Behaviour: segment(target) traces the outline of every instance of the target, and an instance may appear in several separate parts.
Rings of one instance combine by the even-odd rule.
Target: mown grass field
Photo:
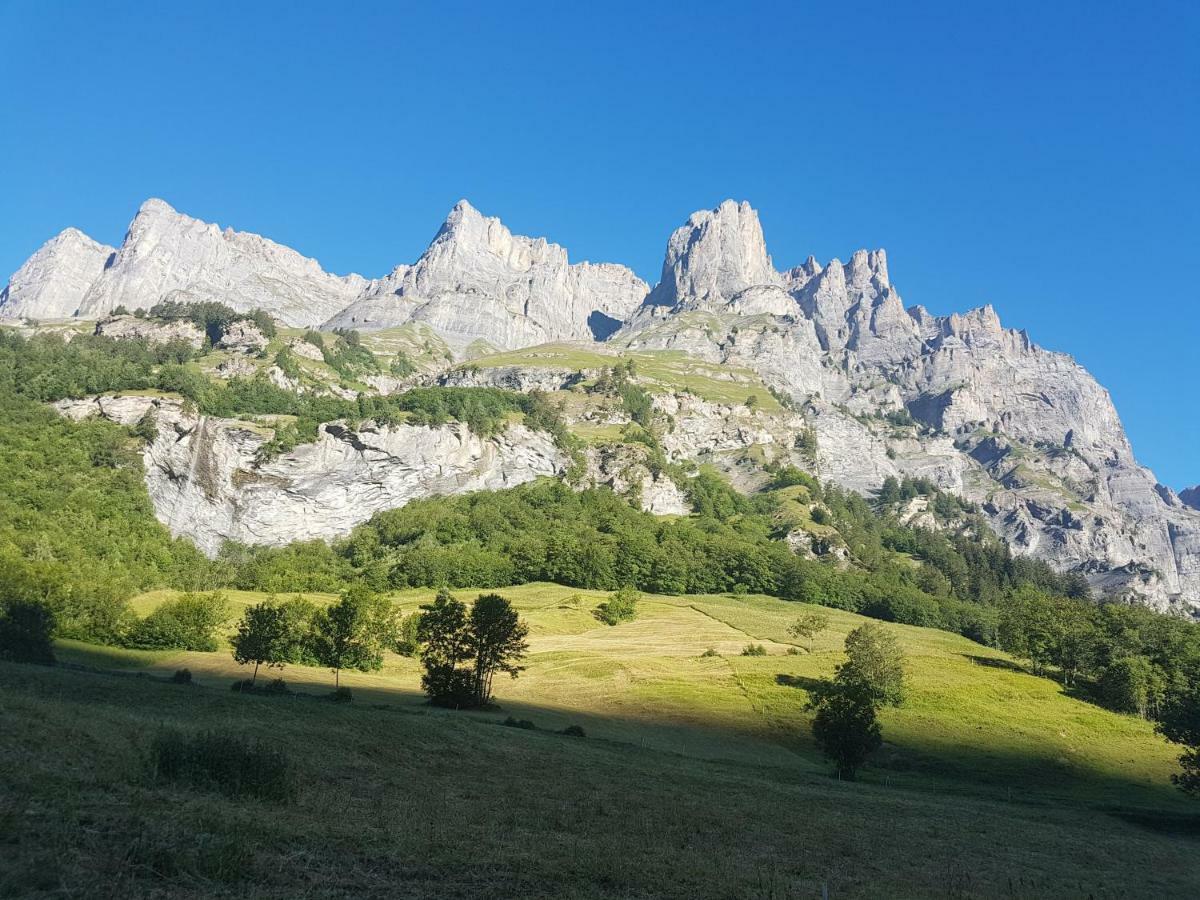
[[[11,893],[86,893],[99,871],[112,894],[299,896],[375,896],[818,897],[823,883],[834,897],[1059,897],[1194,896],[1200,891],[1195,809],[1167,783],[1177,754],[1144,723],[1067,696],[1056,682],[1028,674],[1006,656],[945,632],[894,625],[908,658],[909,699],[882,717],[886,746],[856,784],[835,781],[810,741],[805,685],[832,672],[845,636],[862,618],[832,610],[832,627],[796,655],[786,629],[803,607],[764,597],[644,597],[636,621],[608,628],[591,615],[605,594],[541,584],[503,590],[531,625],[529,667],[518,680],[496,683],[500,710],[467,714],[433,710],[422,703],[417,662],[391,656],[380,673],[343,673],[356,698],[348,708],[318,698],[333,685],[328,671],[291,666],[281,674],[305,697],[231,695],[227,683],[246,674],[225,654],[146,654],[62,644],[61,660],[126,674],[0,667],[0,752],[7,816],[0,814],[0,887]],[[276,741],[294,757],[304,785],[295,803],[270,808],[151,784],[142,759],[148,739],[164,724],[242,731]],[[183,666],[193,671],[194,687],[136,675],[168,675]],[[406,611],[431,598],[429,590],[396,595]],[[508,715],[534,721],[536,732],[500,727]],[[158,591],[136,600],[142,614],[169,595]],[[553,733],[570,723],[584,726],[586,740]],[[258,601],[260,594],[231,592],[234,608]],[[768,656],[740,656],[749,642],[764,644]]]

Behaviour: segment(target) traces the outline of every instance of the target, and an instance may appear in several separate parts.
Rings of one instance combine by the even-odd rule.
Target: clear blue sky
[[[667,236],[691,212],[733,196],[758,207],[777,267],[883,246],[902,297],[941,313],[994,303],[1006,325],[1027,328],[1041,345],[1071,352],[1112,391],[1140,458],[1175,488],[1200,481],[1197,264],[1200,260],[1200,4],[1193,2],[1080,2],[877,4],[591,3],[166,3],[0,0],[4,68],[0,102],[0,272],[10,273],[43,241],[68,224],[116,244],[141,199],[160,195],[184,212],[288,243],[335,271],[378,275],[417,256],[460,196],[522,233],[545,236],[568,247],[573,258],[624,262],[655,282]]]

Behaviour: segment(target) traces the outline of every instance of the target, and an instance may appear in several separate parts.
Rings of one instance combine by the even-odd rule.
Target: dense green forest
[[[496,587],[541,580],[594,589],[634,588],[657,593],[762,593],[846,609],[884,620],[941,628],[1014,652],[1119,709],[1153,716],[1169,692],[1200,674],[1200,627],[1140,608],[1092,603],[1082,577],[1055,573],[1042,562],[1014,557],[970,507],[918,480],[885,485],[873,502],[792,468],[778,469],[764,491],[746,497],[709,472],[687,479],[692,516],[658,518],[605,489],[576,490],[552,480],[503,491],[424,500],[378,514],[343,540],[265,549],[228,545],[214,561],[203,558],[188,541],[173,540],[155,520],[142,480],[138,436],[109,422],[66,422],[42,402],[110,390],[155,388],[176,391],[207,412],[222,415],[290,413],[312,424],[339,418],[439,422],[457,419],[486,434],[515,414],[571,442],[553,406],[544,397],[490,389],[421,388],[393,397],[352,401],[288,392],[260,379],[215,383],[187,365],[189,348],[84,336],[67,343],[52,337],[26,339],[0,331],[0,477],[7,488],[0,500],[0,589],[4,596],[40,600],[54,611],[61,635],[111,642],[128,641],[133,625],[125,600],[148,588],[338,591],[357,583],[379,591],[413,586]],[[810,559],[791,550],[779,513],[797,488],[844,545],[850,557],[842,563],[832,554]],[[904,526],[895,511],[903,501],[923,493],[945,528],[931,529]]]

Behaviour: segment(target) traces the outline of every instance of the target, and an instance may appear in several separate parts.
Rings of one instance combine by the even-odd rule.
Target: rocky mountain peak
[[[397,267],[392,274],[370,285],[361,298],[327,322],[327,327],[382,328],[419,320],[438,330],[453,346],[464,347],[475,341],[485,341],[495,347],[507,349],[556,340],[586,340],[604,337],[637,307],[649,289],[629,268],[612,264],[570,263],[566,249],[545,239],[514,235],[498,218],[485,216],[463,199],[451,211],[428,248],[414,265]]]
[[[92,283],[98,278],[115,252],[114,248],[97,242],[76,228],[68,227],[42,245],[12,276],[8,285],[0,295],[0,317],[65,318],[75,315]]]
[[[1200,484],[1180,491],[1178,498],[1184,505],[1196,510],[1200,510]]]
[[[782,285],[782,279],[775,270],[768,254],[757,212],[746,202],[727,200],[714,209],[695,212],[669,239],[660,281],[647,299],[647,305],[686,308],[710,307],[724,304],[750,287]]]
[[[243,312],[259,307],[290,326],[305,326],[317,324],[352,301],[367,283],[359,276],[340,277],[324,272],[316,261],[255,234],[233,231],[180,213],[164,200],[152,198],[142,203],[130,224],[122,245],[94,277],[76,307],[79,316],[94,318],[104,316],[118,306],[148,309],[165,300],[186,302],[219,301]]]

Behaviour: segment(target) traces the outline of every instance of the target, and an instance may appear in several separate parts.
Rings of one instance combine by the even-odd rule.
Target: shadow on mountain
[[[598,310],[592,312],[587,319],[587,325],[595,341],[604,341],[621,327],[621,321],[606,315]]]

